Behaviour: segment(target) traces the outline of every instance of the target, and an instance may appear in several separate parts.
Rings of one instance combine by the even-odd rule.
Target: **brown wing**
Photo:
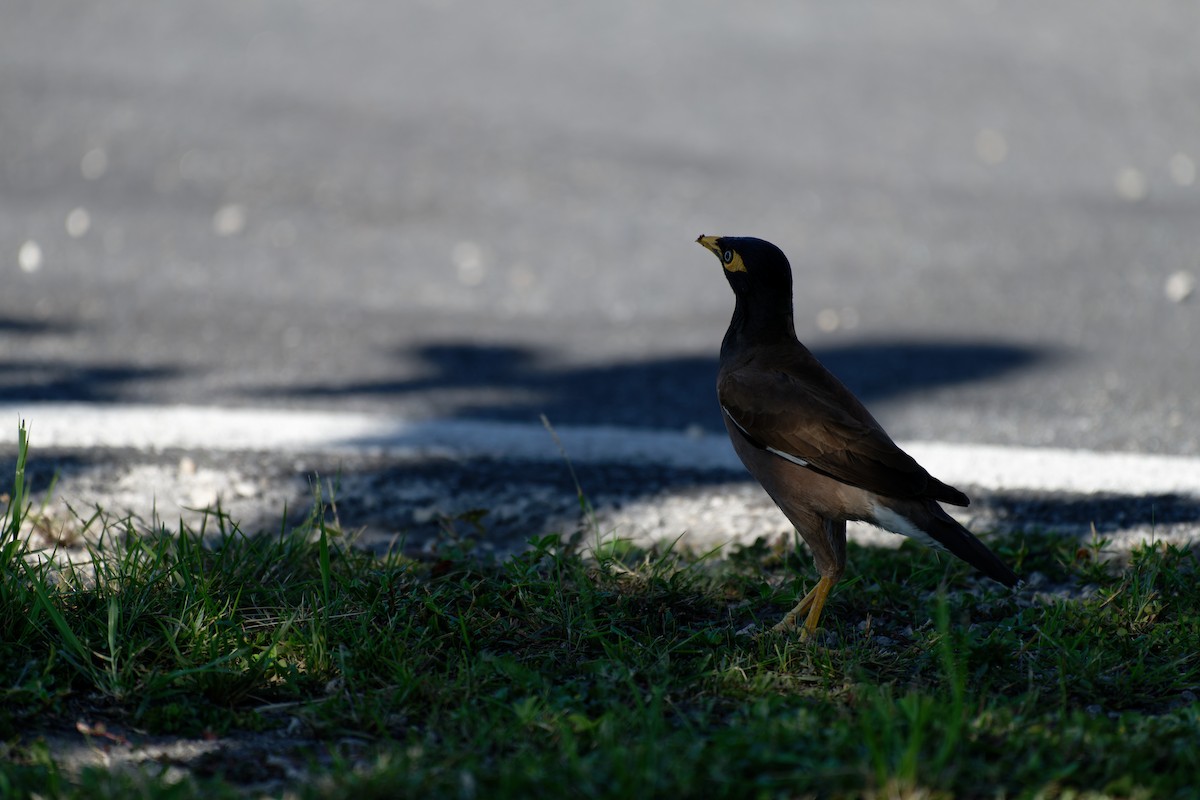
[[[888,436],[853,395],[806,352],[804,361],[783,364],[778,368],[760,368],[751,363],[721,373],[718,382],[718,394],[723,410],[752,443],[784,458],[848,484],[889,497],[928,497],[959,505],[968,504],[967,496],[934,478]]]

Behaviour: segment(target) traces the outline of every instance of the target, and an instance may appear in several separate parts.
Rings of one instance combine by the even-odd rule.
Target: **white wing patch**
[[[764,445],[766,450],[790,462],[802,467],[807,467],[809,462],[799,457],[772,447]],[[753,442],[756,441],[755,437],[740,424],[723,405],[722,410],[732,423],[749,439]]]
[[[871,508],[875,524],[891,532],[909,537],[928,547],[943,551],[947,551],[946,547],[922,530],[906,517],[883,505],[875,503]]]
[[[776,449],[768,446],[767,445],[766,450],[790,462],[802,467],[808,466],[808,461],[793,455]]]

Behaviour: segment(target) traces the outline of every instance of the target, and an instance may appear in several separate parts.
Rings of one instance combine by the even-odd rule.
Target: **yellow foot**
[[[803,635],[807,637],[815,633],[826,601],[837,580],[823,575],[814,588],[776,625],[771,630],[775,632],[789,632],[796,629],[798,620],[801,615],[807,614],[804,626]]]

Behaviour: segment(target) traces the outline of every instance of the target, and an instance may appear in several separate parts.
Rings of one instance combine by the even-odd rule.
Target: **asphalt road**
[[[712,396],[715,353],[733,303],[715,260],[692,242],[698,234],[762,235],[787,250],[797,271],[797,326],[802,337],[860,392],[896,438],[1186,454],[1200,453],[1200,305],[1193,286],[1200,273],[1200,48],[1200,6],[1163,2],[754,2],[342,2],[259,0],[171,3],[3,0],[0,46],[0,401],[68,400],[371,410],[412,417],[536,420],[655,429],[720,428]]]

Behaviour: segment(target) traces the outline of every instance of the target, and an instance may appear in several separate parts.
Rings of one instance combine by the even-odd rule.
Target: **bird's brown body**
[[[776,247],[759,239],[702,237],[698,241],[720,257],[736,298],[735,314],[722,344],[717,390],[726,427],[738,457],[798,530],[812,553],[821,577],[816,587],[776,627],[792,628],[801,614],[806,614],[805,630],[815,631],[827,595],[844,571],[846,560],[846,521],[861,520],[951,552],[1003,584],[1013,586],[1018,578],[985,545],[943,511],[938,502],[968,505],[967,495],[935,478],[895,444],[860,401],[796,339],[792,317],[790,264]]]

